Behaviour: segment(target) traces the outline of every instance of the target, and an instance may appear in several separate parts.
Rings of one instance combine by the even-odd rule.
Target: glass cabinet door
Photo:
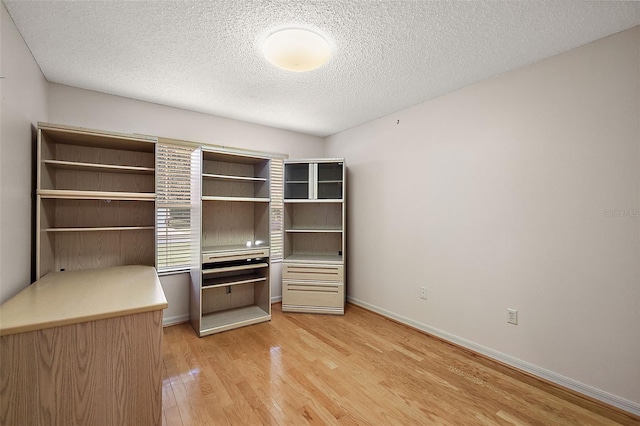
[[[343,163],[317,163],[317,199],[342,199],[343,195]]]
[[[285,164],[285,199],[310,199],[310,172],[309,174],[311,164],[306,163],[293,163],[289,164]]]

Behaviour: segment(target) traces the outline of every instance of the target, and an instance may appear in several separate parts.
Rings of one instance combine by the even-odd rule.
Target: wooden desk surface
[[[130,265],[109,268],[49,273],[0,306],[0,336],[32,331],[84,322],[164,309],[168,306],[154,266]]]

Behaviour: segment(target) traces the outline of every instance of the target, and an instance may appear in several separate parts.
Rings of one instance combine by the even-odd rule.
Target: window
[[[193,147],[163,143],[159,142],[156,147],[156,267],[159,273],[189,270],[191,263],[191,258],[196,249],[195,245],[199,240],[192,238],[192,198],[191,189],[192,167],[191,162],[199,158],[198,149]]]
[[[270,206],[271,210],[271,232],[270,253],[271,261],[282,261],[283,257],[283,231],[284,209],[283,193],[284,169],[284,162],[283,158],[272,158],[271,163],[271,202]]]

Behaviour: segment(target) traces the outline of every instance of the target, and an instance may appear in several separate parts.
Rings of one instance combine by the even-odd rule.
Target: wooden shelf
[[[205,275],[209,275],[226,272],[230,272],[255,269],[269,267],[268,263],[247,263],[247,264],[225,267],[203,269],[202,272],[203,276]]]
[[[344,231],[341,229],[321,229],[318,228],[314,229],[286,229],[285,232],[290,233],[341,233]]]
[[[40,122],[38,125],[42,132],[59,144],[84,146],[88,147],[153,153],[155,149],[155,144],[158,138],[149,136],[109,132],[102,131]]]
[[[251,283],[266,281],[267,278],[265,276],[257,274],[248,274],[214,278],[209,279],[205,277],[205,273],[203,271],[203,282],[202,289],[204,290],[210,288],[229,286]]]
[[[113,227],[88,227],[66,228],[49,228],[45,230],[48,232],[86,232],[119,231],[124,231],[147,230],[153,230],[156,228],[153,226],[115,226]]]
[[[147,201],[155,201],[155,193],[141,193],[119,192],[93,191],[63,190],[41,189],[37,192],[42,198],[65,199],[90,199],[113,200]]]
[[[79,162],[56,160],[44,160],[43,163],[49,166],[59,169],[95,172],[117,173],[138,174],[154,174],[155,168],[134,166],[128,166],[105,164],[100,164]]]
[[[284,199],[284,204],[291,203],[342,203],[344,199],[309,199],[303,198],[305,199]]]
[[[202,247],[202,254],[205,255],[231,251],[244,251],[254,249],[269,249],[269,245],[256,245],[248,246],[245,244],[240,244],[236,245],[212,246],[206,246]]]
[[[254,177],[236,176],[230,175],[212,174],[202,173],[202,177],[207,179],[227,181],[244,182],[267,182],[267,178]]]
[[[253,324],[270,320],[271,315],[256,305],[252,305],[203,315],[201,320],[200,333],[202,336],[230,329]]]
[[[283,262],[304,263],[332,264],[344,264],[343,256],[339,255],[321,255],[297,254],[293,254],[283,259]]]
[[[343,181],[341,180],[318,180],[318,184],[330,184],[343,183]]]
[[[262,202],[266,203],[270,202],[270,198],[245,197],[211,196],[202,196],[202,201],[216,201],[239,202]]]
[[[286,183],[284,184],[307,184],[310,182],[307,180],[305,181],[301,181],[289,180],[284,182]]]

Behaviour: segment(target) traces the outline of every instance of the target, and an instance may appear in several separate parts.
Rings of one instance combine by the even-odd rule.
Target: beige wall
[[[348,295],[354,300],[421,327],[541,372],[579,388],[581,384],[598,397],[620,398],[619,405],[640,412],[640,26],[636,28],[382,118],[327,138],[326,156],[345,156],[349,168]],[[519,326],[507,325],[507,308],[519,309]],[[419,286],[428,287],[428,301],[419,299]]]
[[[47,120],[46,103],[46,81],[17,30],[3,3],[0,7],[0,30],[1,34],[0,65],[0,93],[1,100],[0,119],[1,123],[0,138],[0,303],[11,297],[31,283],[31,249],[32,225],[31,221],[32,201],[32,138],[36,138],[32,126],[38,121]]]

